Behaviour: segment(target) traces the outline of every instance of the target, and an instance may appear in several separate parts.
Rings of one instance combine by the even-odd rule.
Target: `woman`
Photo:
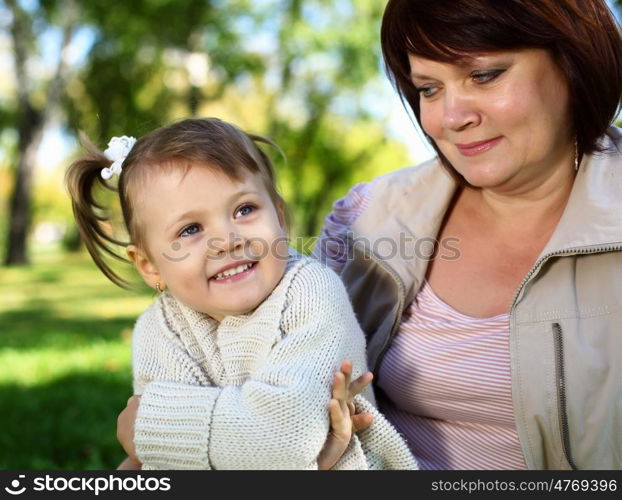
[[[382,410],[407,440],[422,469],[622,469],[622,278],[622,133],[609,125],[616,115],[622,89],[622,45],[618,29],[603,0],[435,0],[390,0],[382,20],[382,48],[389,76],[438,154],[438,158],[417,167],[404,169],[353,188],[327,218],[315,255],[341,274],[368,339],[368,356]],[[430,241],[437,242],[431,254],[424,251]]]

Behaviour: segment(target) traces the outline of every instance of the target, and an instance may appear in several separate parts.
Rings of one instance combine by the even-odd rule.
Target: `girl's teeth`
[[[246,264],[235,267],[218,274],[215,278],[216,280],[220,280],[240,273],[248,269],[253,265],[249,263],[250,264]]]

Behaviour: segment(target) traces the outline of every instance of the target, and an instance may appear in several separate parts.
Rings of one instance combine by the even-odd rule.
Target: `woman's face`
[[[413,55],[409,56],[412,81],[419,92],[421,125],[456,170],[473,186],[498,190],[515,190],[530,185],[536,186],[556,172],[571,173],[574,162],[574,141],[570,117],[568,88],[564,78],[546,50],[537,49],[476,54],[456,64],[438,62]]]
[[[238,183],[219,171],[208,167],[192,166],[184,178],[181,168],[154,175],[142,188],[144,193],[137,209],[138,218],[145,227],[146,244],[154,260],[137,267],[149,283],[152,277],[144,273],[150,270],[155,271],[174,296],[183,303],[220,321],[224,316],[242,314],[252,311],[272,292],[284,274],[288,256],[288,242],[281,220],[260,175],[246,172]]]

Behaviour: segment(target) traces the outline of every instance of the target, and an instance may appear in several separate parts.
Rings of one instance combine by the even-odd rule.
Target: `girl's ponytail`
[[[125,289],[133,289],[134,285],[120,276],[111,267],[107,261],[106,255],[127,263],[131,262],[111,249],[110,244],[125,247],[129,244],[113,237],[110,225],[106,229],[106,223],[110,224],[111,216],[106,214],[106,208],[95,197],[96,188],[103,188],[117,193],[117,189],[108,184],[101,176],[102,169],[110,166],[113,163],[85,138],[82,134],[81,139],[87,151],[86,155],[72,163],[66,172],[65,183],[70,194],[74,216],[81,236],[89,253],[98,267],[112,282]]]

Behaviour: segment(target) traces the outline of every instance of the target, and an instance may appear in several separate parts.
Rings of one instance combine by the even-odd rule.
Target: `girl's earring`
[[[576,171],[578,171],[579,167],[578,145],[576,137],[574,143],[575,148],[574,165],[575,172]]]
[[[164,291],[161,288],[160,284],[158,281],[156,284],[156,288],[159,293],[161,293]]]

